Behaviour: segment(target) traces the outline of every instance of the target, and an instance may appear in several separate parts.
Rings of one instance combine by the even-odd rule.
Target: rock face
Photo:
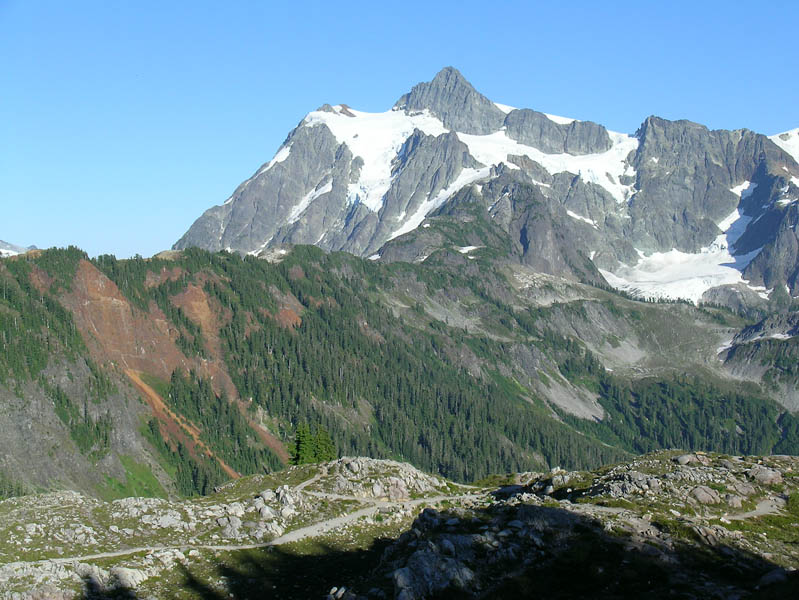
[[[460,224],[481,223],[480,245],[496,250],[503,260],[520,261],[544,273],[607,284],[597,267],[610,272],[609,283],[645,295],[678,297],[683,291],[656,282],[655,289],[635,287],[642,276],[633,269],[642,256],[677,251],[683,268],[675,278],[694,277],[698,291],[688,292],[692,301],[701,298],[746,307],[763,301],[753,290],[786,286],[790,295],[799,296],[799,241],[796,234],[799,205],[799,168],[790,143],[746,130],[712,131],[696,123],[649,117],[633,136],[610,132],[599,124],[498,105],[479,93],[456,69],[447,66],[430,81],[416,85],[386,113],[361,113],[344,105],[326,106],[308,114],[287,138],[274,158],[238,187],[225,203],[207,210],[175,245],[176,250],[192,246],[256,254],[284,244],[314,244],[326,250],[342,250],[366,257],[422,261],[441,248],[441,238],[419,227],[433,216]],[[715,266],[710,278],[698,258],[710,253]],[[737,285],[744,291],[735,296],[725,291]]]
[[[446,128],[468,134],[485,135],[498,131],[504,123],[505,113],[496,105],[473,88],[457,69],[448,67],[441,70],[430,83],[418,83],[409,93],[402,96],[395,104],[394,109],[410,112],[427,110],[440,119]]]
[[[569,123],[557,123],[543,113],[528,109],[510,111],[503,123],[509,137],[521,143],[538,149],[547,154],[565,154],[578,155],[595,154],[605,152],[613,146],[607,131],[603,126],[589,121],[573,121]]]

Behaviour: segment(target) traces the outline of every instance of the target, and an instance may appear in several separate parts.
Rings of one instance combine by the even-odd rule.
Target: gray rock
[[[756,489],[749,483],[745,481],[736,481],[732,486],[733,489],[743,496],[746,497],[750,496],[756,493]]]
[[[728,505],[732,508],[742,508],[742,499],[740,496],[732,494],[726,494],[725,499]]]
[[[769,485],[780,484],[783,480],[782,475],[779,471],[760,465],[756,465],[746,472],[748,476],[757,482],[764,485]]]
[[[405,567],[395,570],[392,575],[395,588],[395,598],[404,598],[408,600],[425,598],[442,592],[446,590],[455,591],[467,590],[474,578],[474,573],[467,567],[458,561],[450,557],[446,557],[428,550],[418,550],[411,555]]]
[[[512,110],[507,116],[504,123],[508,136],[523,144],[531,146],[549,154],[559,154],[566,153],[576,155],[590,154],[604,152],[611,148],[612,143],[606,129],[600,125],[587,121],[574,121],[568,124],[558,124],[544,114],[528,109]]]
[[[456,68],[446,67],[439,72],[431,82],[416,84],[409,93],[402,96],[395,104],[395,109],[413,112],[428,110],[442,121],[446,128],[470,134],[484,135],[498,131],[502,127],[505,120],[505,113],[487,98],[475,90]]]
[[[721,499],[717,491],[707,486],[701,485],[693,488],[690,492],[690,496],[692,497],[702,504],[717,504],[721,502]]]
[[[148,575],[144,571],[122,567],[112,567],[109,572],[109,586],[113,589],[121,589],[134,590],[143,582],[148,579]]]
[[[786,570],[778,567],[763,575],[758,582],[758,587],[765,587],[776,584],[786,582],[788,578]]]
[[[683,465],[695,464],[699,464],[696,454],[686,454],[677,457],[674,459],[678,464]]]
[[[268,520],[273,519],[277,517],[277,512],[269,506],[264,505],[259,509],[259,513],[262,518]]]

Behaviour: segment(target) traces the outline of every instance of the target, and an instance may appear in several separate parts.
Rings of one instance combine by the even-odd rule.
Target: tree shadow
[[[394,539],[377,539],[365,548],[347,550],[308,540],[294,546],[272,547],[236,552],[217,564],[179,566],[181,587],[162,597],[210,600],[291,599],[324,598],[334,586],[344,587],[364,598],[397,598],[393,573],[402,568],[422,582],[414,591],[416,598],[549,598],[555,600],[577,598],[615,599],[632,598],[674,599],[679,598],[747,598],[767,600],[799,597],[799,571],[791,572],[756,554],[727,543],[702,541],[689,527],[678,533],[653,520],[649,537],[635,531],[609,530],[597,519],[556,506],[522,505],[470,509],[468,516],[456,509],[438,512],[427,508],[402,535]],[[450,581],[450,585],[426,585],[424,577],[445,581],[441,566],[454,559],[476,576],[467,583]],[[136,598],[130,591],[105,592],[95,585],[93,590],[87,587],[85,599]],[[659,532],[669,530],[671,543],[665,544]]]

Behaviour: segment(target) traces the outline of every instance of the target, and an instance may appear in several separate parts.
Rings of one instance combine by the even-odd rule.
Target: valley
[[[454,68],[448,67],[403,95],[384,113],[326,104],[302,118],[275,155],[221,203],[205,211],[169,251],[123,259],[107,254],[91,257],[77,246],[45,249],[0,244],[0,598],[240,598],[263,597],[391,598],[508,597],[536,591],[551,597],[647,597],[780,598],[798,589],[799,323],[799,168],[795,130],[769,137],[749,130],[712,130],[691,121],[647,117],[636,132],[618,133],[593,123],[495,103],[480,93]]]

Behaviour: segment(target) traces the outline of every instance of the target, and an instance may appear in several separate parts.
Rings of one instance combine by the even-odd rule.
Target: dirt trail
[[[46,559],[22,563],[8,563],[29,565],[42,564],[68,564],[119,557],[135,554],[166,550],[178,550],[182,552],[193,550],[232,551],[256,549],[282,545],[321,535],[373,514],[384,507],[409,507],[424,504],[434,504],[445,500],[456,500],[477,499],[485,496],[485,494],[465,494],[457,496],[440,495],[432,497],[398,501],[380,500],[350,496],[343,496],[321,492],[305,492],[314,496],[331,499],[355,500],[369,505],[350,513],[318,522],[289,532],[268,542],[249,544],[225,545],[200,544],[190,545],[136,547],[115,551],[79,556]],[[300,490],[320,479],[325,473],[319,473],[294,488]]]
[[[125,374],[144,397],[156,416],[167,422],[171,422],[190,437],[196,447],[207,455],[214,458],[229,477],[237,480],[241,476],[220,458],[214,455],[204,442],[199,439],[200,432],[198,428],[173,412],[154,389],[143,381],[139,373],[131,369],[124,369]]]
[[[755,509],[751,511],[734,515],[729,515],[725,517],[728,520],[741,520],[751,518],[753,518],[776,513],[786,506],[786,502],[780,498],[767,498],[758,503]]]

